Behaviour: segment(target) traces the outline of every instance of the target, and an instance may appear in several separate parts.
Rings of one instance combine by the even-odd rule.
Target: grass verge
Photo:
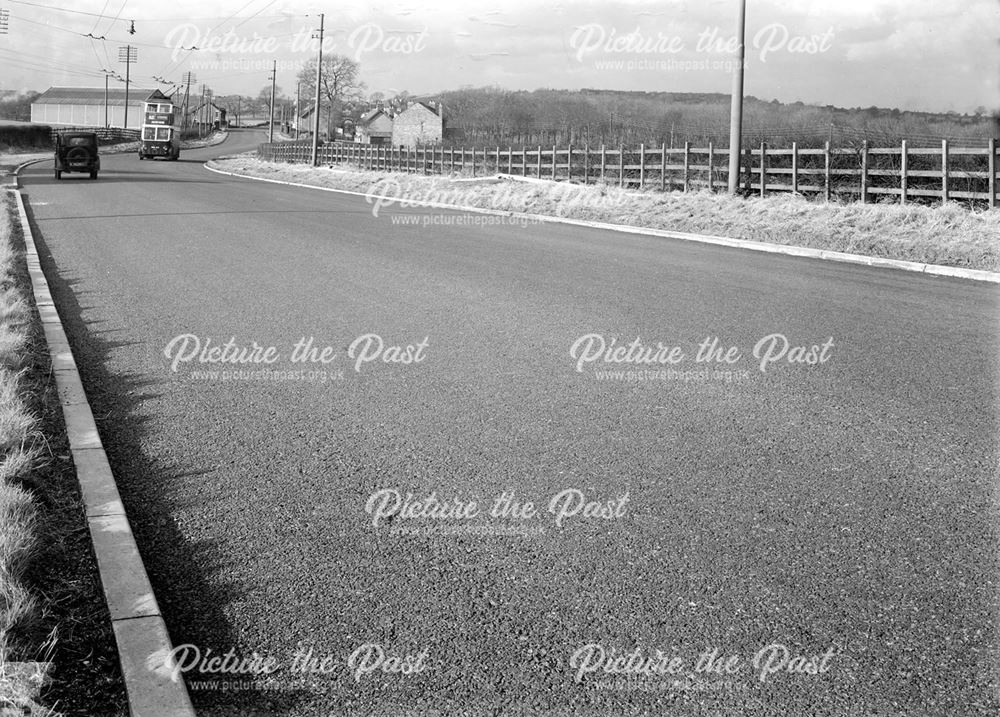
[[[22,253],[24,245],[12,192],[0,192],[0,715],[124,715],[127,709],[114,638],[96,566],[44,335],[38,318]]]
[[[437,202],[479,208],[555,216],[804,247],[990,271],[1000,271],[1000,211],[971,210],[955,203],[942,206],[821,202],[790,194],[748,199],[704,191],[688,193],[625,190],[614,186],[580,185],[563,182],[504,180],[470,182],[458,177],[427,176],[359,170],[344,166],[320,167],[261,161],[249,154],[212,161],[212,167],[241,174],[361,192],[391,199],[397,208],[409,201]],[[393,206],[383,199],[382,206]]]
[[[33,557],[37,555],[39,539],[39,511],[35,500],[24,484],[30,475],[42,462],[41,439],[37,420],[30,412],[23,397],[26,392],[24,358],[29,340],[30,308],[14,279],[19,257],[13,244],[10,198],[6,192],[2,196],[5,205],[0,213],[0,707],[21,708],[32,714],[40,707],[36,702],[49,672],[44,666],[26,673],[22,662],[14,659],[19,651],[15,636],[17,630],[29,625],[38,613],[38,602],[26,584],[25,575]]]

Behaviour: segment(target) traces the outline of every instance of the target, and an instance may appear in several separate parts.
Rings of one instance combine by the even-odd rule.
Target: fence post
[[[601,149],[601,167],[600,171],[601,183],[603,184],[605,179],[606,161],[606,149],[604,144],[602,142]]]
[[[901,141],[901,186],[900,203],[905,204],[907,200],[908,181],[907,176],[907,164],[908,164],[906,139]]]
[[[541,174],[542,154],[541,149],[541,145],[538,144],[536,162],[537,176],[540,180],[542,176]]]
[[[557,150],[556,145],[553,145],[552,159],[551,164],[551,179],[554,180],[556,179],[556,164]]]
[[[948,143],[948,139],[942,139],[942,163],[941,167],[942,177],[942,204],[946,204],[949,200],[948,179],[948,170],[949,162]]]
[[[686,193],[689,191],[689,178],[690,156],[690,148],[689,141],[685,141],[684,146],[684,164],[683,187],[683,192]]]
[[[585,145],[584,158],[584,183],[586,186],[589,182],[589,143]]]
[[[862,140],[861,159],[861,187],[860,191],[862,204],[867,203],[868,199],[868,185],[869,181],[868,174],[868,140]]]
[[[639,167],[640,171],[639,178],[639,187],[640,191],[642,190],[644,185],[645,167],[645,147],[644,143],[640,143],[640,160]]]
[[[752,176],[753,172],[752,163],[752,150],[748,143],[745,148],[745,152],[744,156],[745,162],[745,192],[748,197],[752,188]]]
[[[714,144],[710,141],[708,145],[708,191],[713,193],[714,189]]]
[[[507,174],[510,175],[512,174],[512,154],[513,154],[511,145],[509,145],[507,155],[508,153],[508,163]]]
[[[623,144],[620,144],[619,149],[619,186],[620,188],[624,186],[624,149]]]
[[[792,173],[791,177],[792,187],[792,192],[796,194],[798,193],[798,159],[797,142],[792,142]]]
[[[661,143],[661,152],[660,175],[660,186],[661,192],[666,192],[666,143]]]
[[[476,151],[475,147],[471,148],[472,154],[472,177],[476,177]]]
[[[830,142],[826,140],[824,150],[824,159],[825,163],[824,174],[824,192],[825,200],[829,201],[831,197],[831,153]]]
[[[765,196],[766,186],[766,144],[762,141],[760,144],[760,189],[759,196],[763,198]]]
[[[996,182],[996,168],[997,140],[993,137],[989,141],[988,176],[989,209],[996,209],[996,195],[997,191]]]
[[[522,177],[527,177],[527,153],[526,146],[522,144],[521,155],[521,163]]]
[[[567,180],[571,182],[572,178],[572,144],[571,141],[568,145],[567,154],[567,169],[568,173]]]

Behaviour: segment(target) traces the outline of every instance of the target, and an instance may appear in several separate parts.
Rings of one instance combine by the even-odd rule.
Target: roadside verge
[[[42,268],[21,193],[15,190],[14,195],[25,244],[25,257],[34,297],[51,359],[71,453],[78,478],[92,545],[117,646],[130,712],[133,717],[194,717],[194,712],[183,680],[172,681],[169,663],[172,646],[163,618],[151,587],[118,492],[71,349]]]

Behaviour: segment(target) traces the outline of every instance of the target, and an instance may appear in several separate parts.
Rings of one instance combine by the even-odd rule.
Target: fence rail
[[[764,196],[768,193],[787,192],[854,199],[864,202],[877,201],[880,196],[898,197],[898,202],[967,200],[997,207],[997,139],[991,139],[987,148],[950,148],[946,140],[938,147],[908,147],[904,140],[899,147],[869,147],[866,142],[856,148],[799,148],[773,149],[764,144],[743,150],[740,185],[745,193]],[[456,147],[428,146],[412,148],[334,142],[318,148],[317,164],[349,164],[363,169],[428,174],[462,173],[475,176],[500,173],[545,179],[616,185],[625,188],[649,188],[663,190],[724,189],[728,184],[729,148],[682,146],[594,147]],[[260,144],[257,155],[263,160],[298,163],[311,163],[311,145],[302,141]]]

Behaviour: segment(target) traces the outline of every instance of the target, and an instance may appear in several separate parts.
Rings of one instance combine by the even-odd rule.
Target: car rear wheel
[[[98,172],[96,170],[90,172],[90,177],[92,180],[96,180],[98,176]]]
[[[54,171],[54,175],[56,180],[60,180],[62,172],[58,169]]]

